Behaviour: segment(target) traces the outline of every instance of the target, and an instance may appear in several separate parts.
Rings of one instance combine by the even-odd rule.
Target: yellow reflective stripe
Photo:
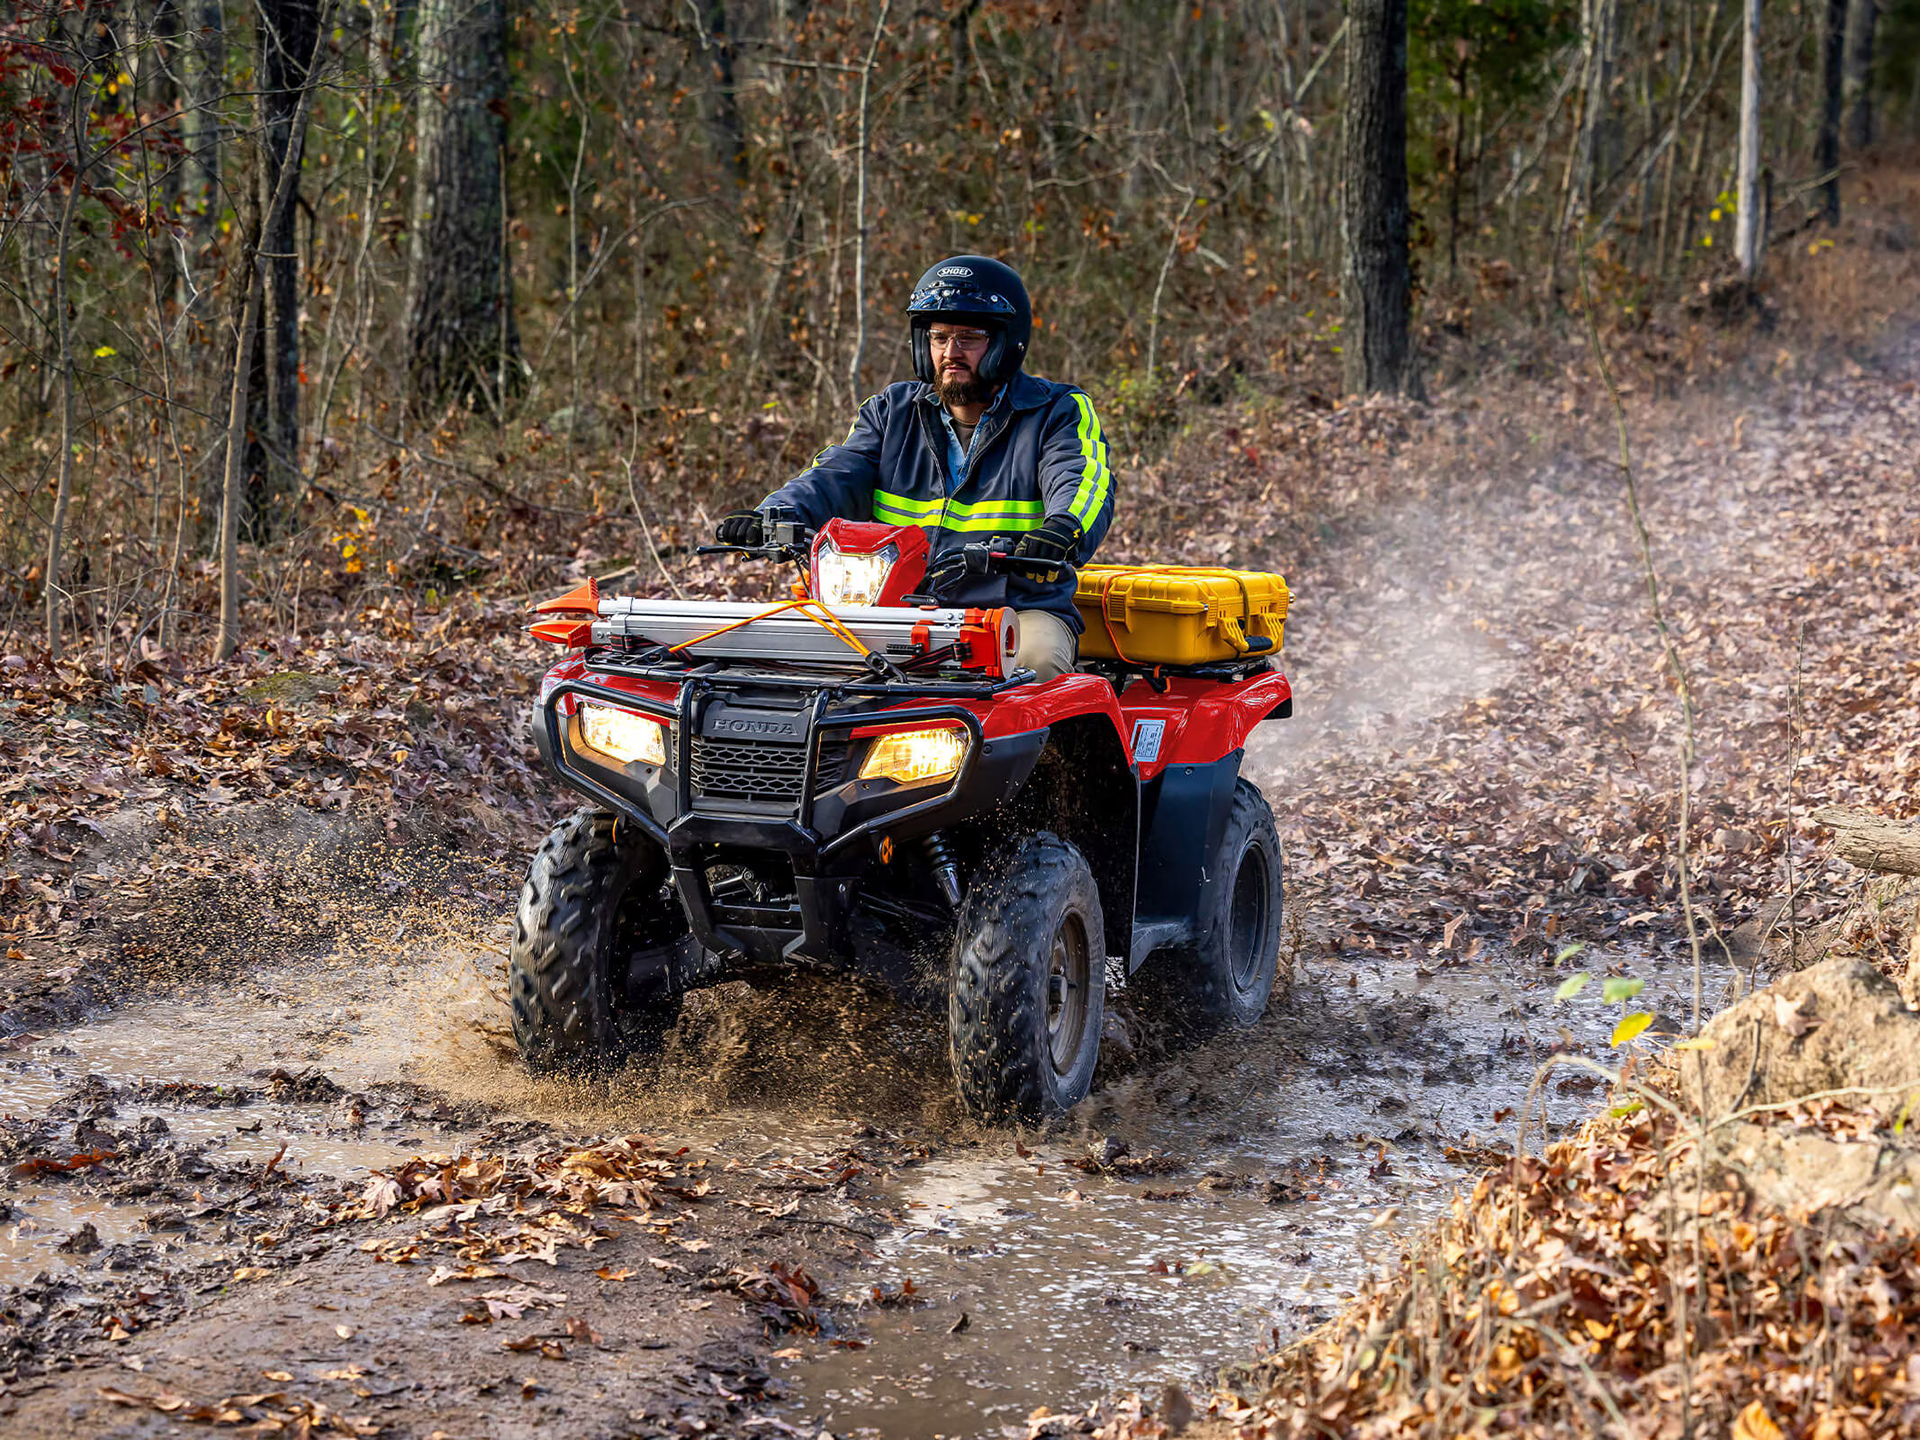
[[[1091,528],[1092,521],[1104,505],[1110,488],[1110,475],[1106,462],[1107,447],[1091,402],[1085,395],[1075,392],[1074,397],[1079,413],[1078,438],[1084,460],[1081,483],[1068,512],[1083,529]]]
[[[1044,501],[1028,501],[1009,499],[994,499],[975,502],[948,501],[948,509],[954,513],[964,515],[975,515],[988,513],[1024,515],[1031,514],[1038,515],[1044,513]]]
[[[1044,516],[1037,514],[1015,515],[982,515],[967,517],[955,517],[948,519],[944,528],[956,531],[983,532],[1015,532],[1037,530],[1044,522]]]
[[[1011,516],[1044,515],[1044,502],[1039,500],[993,499],[970,502],[947,499],[920,499],[875,488],[873,503],[877,509],[884,506],[897,512],[918,515],[931,515],[941,511],[960,516],[1006,515]]]
[[[922,500],[876,488],[873,493],[874,504],[877,510],[883,504],[895,510],[916,515],[927,515],[944,508],[946,502],[939,499]]]

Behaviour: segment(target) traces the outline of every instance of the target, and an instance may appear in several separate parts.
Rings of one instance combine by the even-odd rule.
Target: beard
[[[949,375],[944,369],[935,387],[938,399],[946,406],[968,406],[989,403],[996,392],[996,388],[982,380],[970,367],[964,373]]]

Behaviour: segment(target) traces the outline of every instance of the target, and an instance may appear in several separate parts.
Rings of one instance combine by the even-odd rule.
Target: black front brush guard
[[[741,952],[757,963],[774,964],[803,951],[823,958],[844,950],[850,882],[824,873],[826,861],[861,839],[908,824],[954,803],[968,787],[988,747],[977,715],[954,702],[835,714],[829,707],[844,694],[896,693],[899,688],[850,684],[817,690],[808,719],[806,782],[793,818],[696,812],[692,802],[690,766],[693,739],[713,687],[708,678],[679,673],[682,685],[676,705],[584,680],[561,680],[546,697],[541,708],[549,763],[563,782],[635,823],[668,854],[681,900],[695,935],[712,950]],[[942,790],[857,822],[830,837],[814,828],[814,777],[823,734],[875,725],[895,726],[944,722],[965,728],[970,742],[959,771]],[[640,804],[568,761],[560,703],[568,695],[611,705],[674,724],[676,740],[672,771],[675,818],[665,827]],[[713,901],[704,859],[717,846],[781,853],[792,866],[795,890],[792,904],[721,907]],[[1015,749],[1038,748],[1045,734],[1039,731]],[[1005,686],[978,687],[990,695]]]

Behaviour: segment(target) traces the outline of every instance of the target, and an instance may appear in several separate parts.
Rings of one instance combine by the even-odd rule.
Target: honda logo
[[[798,725],[792,721],[734,718],[720,716],[712,719],[707,727],[711,733],[749,736],[798,738],[800,732]]]

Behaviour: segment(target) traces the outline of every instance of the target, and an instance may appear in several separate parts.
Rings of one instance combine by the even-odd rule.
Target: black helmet
[[[936,379],[927,332],[935,321],[977,324],[994,335],[979,368],[980,379],[998,387],[1019,373],[1031,339],[1032,313],[1027,291],[1015,270],[1000,261],[976,255],[961,255],[944,260],[927,271],[918,282],[908,304],[915,375],[928,384]]]

